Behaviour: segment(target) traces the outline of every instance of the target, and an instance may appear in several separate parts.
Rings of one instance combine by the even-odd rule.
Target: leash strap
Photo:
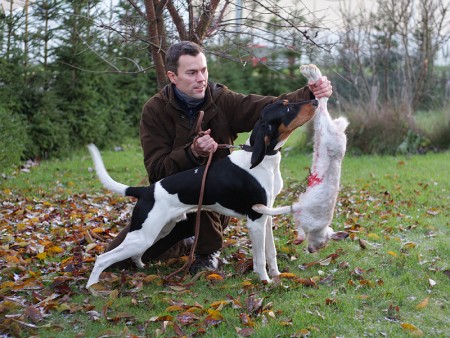
[[[194,231],[194,242],[191,248],[190,253],[187,260],[183,266],[174,272],[173,272],[164,278],[167,280],[181,272],[184,272],[181,281],[185,278],[188,270],[192,264],[194,259],[195,249],[197,245],[199,233],[200,223],[200,216],[202,208],[204,193],[205,186],[207,174],[212,159],[213,151],[210,151],[203,175],[201,185],[199,196],[198,206],[196,214],[196,221]],[[195,142],[198,137],[203,135],[204,133],[201,128],[201,124],[204,115],[204,111],[199,111],[199,113],[196,128],[197,135],[193,142]]]
[[[184,279],[188,271],[194,260],[195,250],[198,240],[200,225],[200,216],[202,208],[203,202],[204,192],[208,170],[210,166],[212,159],[213,155],[213,151],[210,151],[203,175],[201,185],[199,196],[198,206],[196,214],[196,219],[194,231],[194,242],[191,248],[190,253],[187,260],[183,266],[174,272],[165,277],[165,281],[180,273],[185,272],[181,278],[181,282]],[[194,144],[200,136],[204,135],[204,132],[201,128],[201,124],[203,120],[204,111],[199,111],[196,127],[196,131],[197,135],[193,140]],[[238,146],[227,144],[218,144],[218,148],[225,148],[229,149],[234,148],[241,149],[247,151],[253,151],[253,147],[243,144]],[[279,150],[272,152],[266,155],[272,155],[278,152]]]

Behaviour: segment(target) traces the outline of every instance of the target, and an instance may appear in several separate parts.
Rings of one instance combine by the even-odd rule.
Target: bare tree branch
[[[180,38],[180,40],[187,40],[187,32],[185,28],[185,24],[183,19],[180,15],[178,11],[175,7],[172,0],[167,1],[167,8],[170,15],[175,25]]]

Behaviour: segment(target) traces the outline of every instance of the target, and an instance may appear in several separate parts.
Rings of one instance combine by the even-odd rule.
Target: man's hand
[[[321,78],[314,83],[309,81],[308,86],[309,88],[316,98],[322,98],[324,97],[329,98],[332,94],[332,87],[331,83],[327,78],[326,76],[322,76]]]
[[[217,142],[210,136],[211,130],[209,129],[205,131],[204,131],[202,136],[197,137],[194,141],[191,146],[191,150],[194,156],[197,157],[207,157],[211,151],[215,152],[217,150],[218,146]]]

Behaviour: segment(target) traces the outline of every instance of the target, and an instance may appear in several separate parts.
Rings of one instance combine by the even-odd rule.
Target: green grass
[[[280,269],[287,274],[279,282],[263,286],[252,271],[239,272],[239,267],[251,258],[245,226],[240,223],[228,227],[224,255],[228,262],[223,269],[223,280],[211,281],[202,276],[183,286],[173,287],[161,283],[159,278],[143,281],[146,275],[164,276],[180,265],[157,264],[147,267],[143,272],[111,273],[104,286],[106,296],[93,297],[82,287],[93,263],[87,259],[81,277],[62,272],[50,274],[45,270],[72,255],[69,251],[42,261],[34,260],[32,252],[22,256],[35,262],[36,267],[10,266],[1,259],[2,281],[0,311],[6,316],[0,328],[12,335],[74,337],[125,336],[172,337],[180,335],[174,323],[187,335],[197,333],[209,337],[237,337],[239,329],[251,328],[254,337],[351,337],[374,336],[405,337],[420,335],[427,337],[448,337],[450,330],[450,307],[449,246],[450,156],[449,152],[406,157],[347,156],[343,163],[340,195],[333,224],[334,229],[350,231],[351,237],[343,241],[330,243],[326,248],[315,254],[305,253],[305,245],[296,247],[290,243],[295,233],[290,216],[275,217],[275,235]],[[27,249],[27,242],[14,245],[4,229],[22,229],[24,221],[11,224],[10,213],[19,213],[21,201],[27,201],[25,209],[37,208],[47,201],[70,215],[63,217],[62,235],[55,237],[55,243],[63,247],[70,239],[72,228],[82,229],[92,225],[89,216],[85,216],[86,224],[75,221],[84,208],[81,201],[111,195],[101,187],[94,173],[87,169],[93,165],[86,151],[81,151],[64,161],[43,162],[28,173],[11,173],[1,180],[1,198],[4,203],[19,204],[12,212],[2,212],[0,222],[3,230],[0,251]],[[104,161],[112,177],[127,184],[141,184],[145,176],[138,141],[123,146],[125,151],[102,150]],[[311,160],[311,155],[293,154],[282,159],[282,170],[285,186],[276,204],[291,203],[302,188]],[[26,306],[10,304],[19,299],[42,310],[42,302],[38,296],[56,294],[55,281],[59,277],[69,278],[67,284],[73,294],[66,298],[59,297],[44,308],[48,316],[34,323],[31,315],[26,316]],[[24,273],[24,269],[41,274],[43,288],[34,290],[14,288],[8,283]],[[182,325],[182,313],[189,310],[197,316],[196,324]],[[110,217],[105,222],[95,219],[101,226],[115,228],[124,223]],[[128,199],[113,201],[114,209],[128,205]],[[98,203],[99,213],[105,216],[106,204]],[[315,281],[315,287],[304,286],[304,279]],[[9,235],[24,238],[26,234],[18,231]],[[35,324],[39,329],[24,326],[23,322]],[[316,263],[306,268],[300,269],[306,263]],[[247,317],[251,320],[249,324],[242,319]],[[220,323],[212,326],[214,318]],[[238,251],[242,253],[242,257],[236,258]],[[92,254],[85,252],[85,259]],[[332,254],[333,260],[326,260]]]

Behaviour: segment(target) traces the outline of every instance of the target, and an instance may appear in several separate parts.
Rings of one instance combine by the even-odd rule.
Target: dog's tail
[[[292,206],[286,206],[274,208],[270,208],[262,204],[256,204],[252,206],[253,210],[259,213],[267,215],[276,215],[293,213],[294,211]]]
[[[114,192],[122,195],[129,196],[127,190],[129,187],[114,180],[110,177],[105,167],[100,153],[97,147],[93,144],[89,144],[87,147],[92,157],[94,164],[96,172],[100,180],[105,187],[106,188]]]

